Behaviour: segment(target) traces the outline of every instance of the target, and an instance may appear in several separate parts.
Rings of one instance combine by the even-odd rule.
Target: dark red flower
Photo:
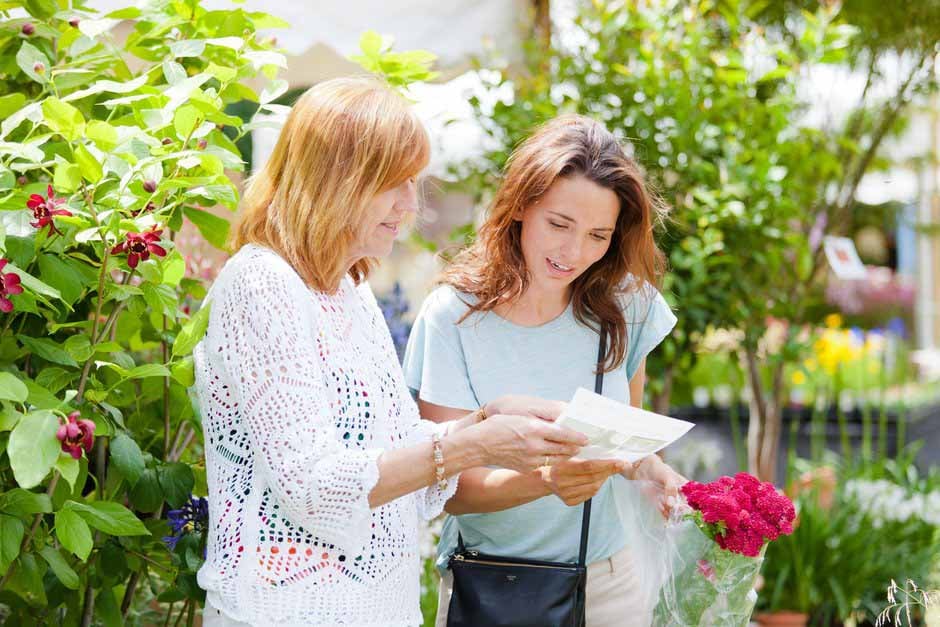
[[[58,430],[56,436],[61,443],[62,450],[70,454],[73,458],[78,459],[82,456],[82,450],[89,452],[93,444],[95,424],[92,420],[81,419],[81,412],[75,411],[68,415],[67,420]]]
[[[54,220],[54,216],[73,216],[71,212],[65,209],[60,209],[57,207],[65,202],[65,198],[55,196],[52,185],[48,185],[46,198],[39,194],[32,194],[27,201],[27,208],[32,211],[35,221],[30,223],[34,228],[41,229],[47,226],[49,227],[49,235],[61,232],[55,227]]]
[[[128,266],[135,269],[140,261],[146,261],[153,254],[159,257],[163,257],[167,254],[166,250],[157,243],[161,240],[162,230],[154,226],[149,230],[142,233],[128,232],[124,241],[112,248],[111,253],[116,254],[127,253]]]
[[[143,187],[144,191],[148,193],[152,193],[156,191],[157,187],[157,183],[152,179],[148,179],[143,182]]]
[[[13,310],[14,306],[12,301],[7,297],[18,294],[23,292],[19,275],[11,272],[7,273],[2,272],[3,268],[7,265],[8,260],[4,259],[0,259],[0,311],[7,313]]]
[[[35,27],[31,22],[27,22],[22,25],[21,30],[22,33],[27,36],[31,36],[35,31]]]

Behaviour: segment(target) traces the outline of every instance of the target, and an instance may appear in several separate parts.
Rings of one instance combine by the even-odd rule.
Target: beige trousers
[[[650,627],[652,610],[641,589],[640,581],[641,573],[636,572],[629,549],[624,549],[609,558],[590,564],[587,570],[586,595],[586,627]],[[453,586],[452,574],[447,569],[442,576],[439,591],[439,602],[436,620],[436,627],[446,627],[448,609]]]

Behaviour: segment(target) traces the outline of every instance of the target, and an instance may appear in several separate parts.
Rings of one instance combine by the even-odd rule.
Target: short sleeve
[[[642,362],[653,349],[660,344],[675,326],[677,319],[668,304],[659,292],[651,286],[647,285],[628,295],[629,301],[625,312],[630,322],[628,326],[628,349],[625,365],[628,379],[632,379]]]
[[[412,328],[403,360],[403,369],[407,386],[421,399],[432,404],[461,409],[474,410],[480,405],[472,389],[457,324],[460,317],[459,308],[466,307],[449,288],[442,287],[431,294],[424,302]]]

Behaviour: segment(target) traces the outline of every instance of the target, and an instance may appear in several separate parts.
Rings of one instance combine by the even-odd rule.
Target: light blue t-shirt
[[[403,365],[407,385],[422,399],[433,404],[472,410],[504,394],[519,394],[568,401],[579,386],[593,391],[599,335],[576,321],[570,304],[562,315],[536,328],[517,325],[492,312],[472,315],[458,325],[473,297],[443,285],[430,294],[422,305],[409,339]],[[467,547],[489,554],[541,560],[576,562],[580,539],[583,506],[568,507],[553,494],[520,506],[499,512],[446,517],[438,550],[438,567],[443,569],[456,544],[458,526]],[[660,294],[651,286],[623,295],[623,310],[627,324],[628,348],[624,366],[604,376],[603,395],[629,404],[629,383],[643,359],[673,328],[677,320]],[[611,481],[624,481],[617,475],[607,482],[593,499],[587,558],[588,564],[609,557],[624,547],[625,541],[611,491]]]

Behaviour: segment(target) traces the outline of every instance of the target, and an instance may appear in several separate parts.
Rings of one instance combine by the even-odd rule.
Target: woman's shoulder
[[[643,324],[649,315],[658,316],[672,311],[657,288],[650,283],[631,274],[620,286],[618,294],[624,316],[628,324]]]
[[[273,297],[290,293],[304,291],[306,287],[301,277],[287,261],[276,252],[268,248],[253,244],[246,244],[227,260],[214,282],[212,291],[217,295],[222,291],[246,292],[259,296],[267,294]]]
[[[474,296],[457,290],[452,285],[442,284],[432,290],[424,300],[418,314],[418,318],[435,325],[452,325],[457,323],[467,312],[469,308],[476,300]]]

